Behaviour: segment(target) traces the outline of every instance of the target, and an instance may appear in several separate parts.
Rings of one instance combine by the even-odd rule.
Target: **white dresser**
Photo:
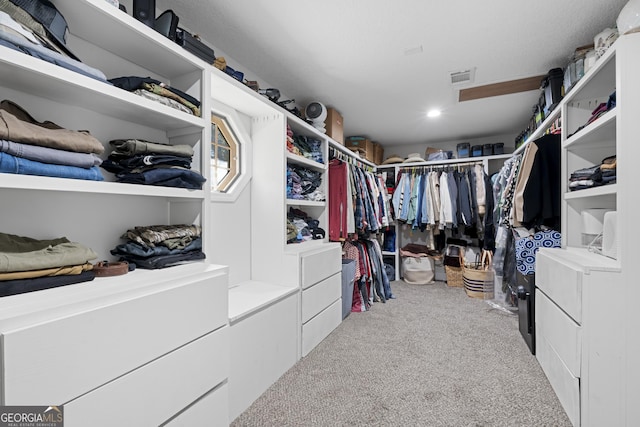
[[[183,417],[188,420],[189,413],[204,405],[209,413],[213,408],[221,408],[207,425],[229,425],[226,386],[229,368],[227,298],[227,268],[203,263],[197,263],[164,270],[138,271],[111,278],[97,278],[91,282],[2,298],[0,302],[0,327],[2,374],[0,401],[1,405],[64,405],[66,426],[157,425]]]
[[[536,356],[566,412],[574,426],[616,426],[625,425],[625,334],[623,284],[619,266],[611,259],[579,249],[540,248],[536,260]]]

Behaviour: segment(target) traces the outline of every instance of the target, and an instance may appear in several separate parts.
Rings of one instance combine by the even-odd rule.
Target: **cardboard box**
[[[375,142],[373,142],[373,162],[377,165],[378,165],[382,164],[384,155],[384,149],[379,143]]]
[[[349,137],[346,139],[345,146],[355,152],[359,152],[362,157],[369,161],[374,162],[374,147],[372,141],[364,137],[357,137]]]
[[[337,142],[344,145],[343,118],[339,112],[332,108],[327,108],[327,117],[325,121],[326,134],[331,138]]]

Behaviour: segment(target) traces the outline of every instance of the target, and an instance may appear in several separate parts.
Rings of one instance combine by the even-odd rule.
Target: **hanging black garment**
[[[532,142],[538,147],[524,193],[523,219],[522,224],[528,228],[538,227],[544,225],[560,232],[561,200],[560,188],[561,162],[561,135],[548,134]]]
[[[483,172],[483,174],[486,192],[486,206],[484,220],[484,234],[483,249],[492,251],[495,251],[495,239],[496,231],[494,221],[494,209],[495,205],[494,200],[491,181],[488,175]]]

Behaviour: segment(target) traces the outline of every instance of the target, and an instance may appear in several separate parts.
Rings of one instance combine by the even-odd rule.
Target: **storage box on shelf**
[[[333,108],[327,108],[327,117],[325,121],[326,134],[335,141],[341,144],[344,144],[344,123],[342,115],[338,111]]]
[[[374,162],[374,145],[372,141],[364,137],[356,136],[352,136],[347,138],[345,142],[345,146],[355,152],[356,152],[363,158],[370,162]]]

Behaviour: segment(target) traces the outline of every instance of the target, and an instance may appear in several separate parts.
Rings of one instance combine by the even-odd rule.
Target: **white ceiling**
[[[553,67],[564,67],[575,48],[591,43],[595,35],[605,28],[614,26],[618,14],[627,0],[492,0],[488,1],[364,0],[157,0],[158,10],[172,9],[180,17],[180,26],[197,33],[212,46],[226,53],[244,67],[245,78],[265,81],[303,106],[312,101],[319,101],[338,110],[344,117],[345,135],[365,135],[383,145],[437,143],[508,134],[515,135],[526,127],[540,93],[533,91],[464,102],[457,102],[458,88],[451,87],[449,72],[476,67],[474,86],[545,74]],[[426,111],[434,107],[441,108],[444,114],[437,120],[425,118]],[[410,53],[422,47],[422,53]]]

